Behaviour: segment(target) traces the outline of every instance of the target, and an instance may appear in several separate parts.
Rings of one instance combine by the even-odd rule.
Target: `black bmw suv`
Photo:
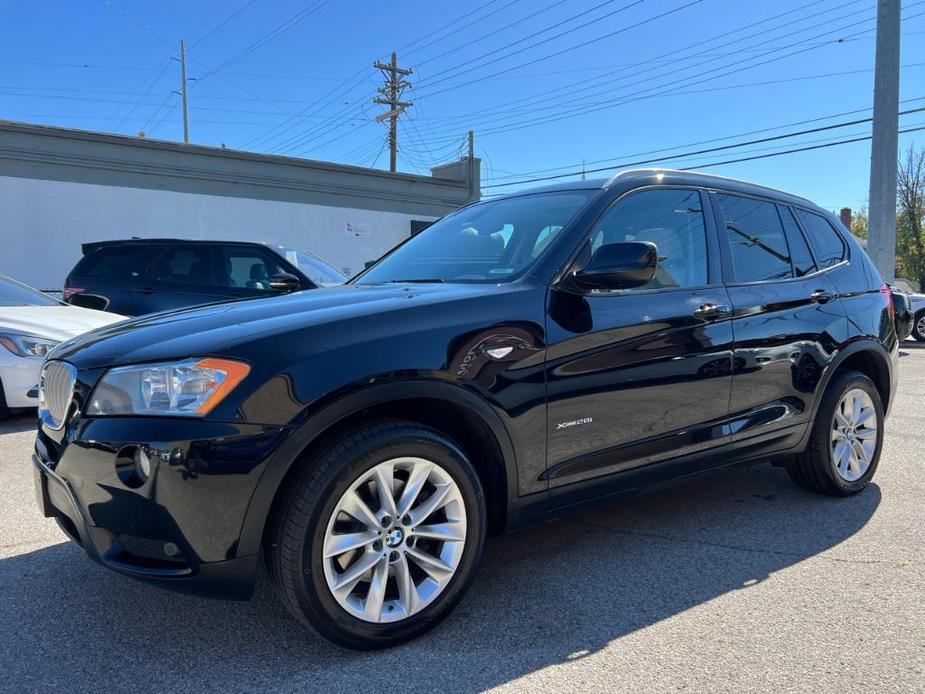
[[[261,553],[284,604],[297,619],[349,648],[378,648],[415,637],[443,619],[473,581],[487,535],[554,515],[576,505],[727,464],[758,459],[778,463],[802,488],[840,497],[863,491],[876,471],[896,379],[897,345],[890,294],[865,253],[835,217],[803,198],[734,180],[692,173],[644,170],[501,197],[462,208],[405,242],[345,286],[165,313],[101,329],[56,347],[44,366],[34,468],[40,508],[94,559],[117,572],[171,589],[231,599],[249,598]]]

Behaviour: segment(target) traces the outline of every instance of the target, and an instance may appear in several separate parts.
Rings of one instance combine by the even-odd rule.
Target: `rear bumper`
[[[149,419],[84,420],[58,444],[40,432],[32,459],[36,500],[43,515],[55,518],[64,532],[95,561],[121,574],[175,591],[229,600],[248,600],[253,590],[258,558],[256,551],[242,555],[238,550],[242,524],[268,454],[278,440],[280,431],[200,421],[164,421]],[[150,459],[150,476],[141,482],[124,475],[124,450],[143,447]],[[166,439],[167,428],[173,438]]]

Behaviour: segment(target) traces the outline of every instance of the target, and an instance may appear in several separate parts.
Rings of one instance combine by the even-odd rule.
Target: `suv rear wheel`
[[[867,486],[875,473],[882,448],[884,413],[879,393],[870,378],[857,371],[843,371],[835,374],[822,399],[806,450],[794,458],[787,468],[791,478],[799,485],[813,492],[837,496],[846,496],[859,492]]]
[[[913,321],[912,332],[912,336],[918,341],[925,342],[925,309],[916,314]]]
[[[383,648],[414,638],[438,624],[464,595],[479,563],[485,536],[485,503],[478,476],[463,452],[454,443],[436,431],[409,422],[387,421],[363,427],[335,441],[314,461],[307,461],[284,499],[271,532],[271,544],[266,553],[271,574],[286,607],[297,618],[339,644],[356,649]]]

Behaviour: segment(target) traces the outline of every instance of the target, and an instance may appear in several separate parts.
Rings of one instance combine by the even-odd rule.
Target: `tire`
[[[914,338],[916,340],[920,342],[925,342],[925,310],[917,312],[913,319],[911,334]]]
[[[827,388],[818,409],[808,444],[804,452],[795,456],[787,467],[791,479],[800,486],[812,492],[834,496],[849,496],[862,491],[871,481],[879,463],[884,433],[884,412],[879,393],[870,378],[857,371],[846,370],[835,374]],[[850,394],[865,393],[856,397],[864,404],[861,418],[863,424],[850,431],[850,440],[842,434],[835,438],[835,429],[845,418],[852,419],[850,409],[841,410],[843,400]],[[835,452],[836,444],[841,444],[848,457],[841,456],[837,462]],[[874,439],[863,435],[871,426],[876,423]],[[851,450],[864,454],[851,457]],[[836,419],[836,411],[843,414],[841,420]],[[872,408],[873,412],[867,420],[863,419]],[[864,468],[865,456],[870,458]],[[844,471],[840,473],[839,462]]]
[[[331,441],[314,459],[303,461],[272,519],[265,553],[270,574],[285,607],[303,624],[309,625],[333,642],[357,650],[385,648],[413,639],[439,624],[462,598],[474,577],[481,558],[486,532],[486,506],[479,478],[461,448],[441,433],[414,423],[395,420],[381,420],[349,432]],[[346,503],[356,517],[370,518],[363,509],[377,516],[385,513],[385,503],[379,504],[379,479],[388,479],[389,464],[394,466],[392,498],[397,508],[403,504],[416,465],[428,475],[418,487],[420,491],[404,518],[396,517],[384,527],[356,521],[342,509]],[[338,537],[359,538],[361,533],[374,541],[325,558]],[[420,567],[421,555],[440,556],[442,568],[456,563],[451,574],[427,564],[437,580]],[[438,530],[463,537],[461,541],[440,541],[416,534]],[[362,564],[369,567],[352,587],[349,575]],[[404,598],[398,580],[410,576],[411,588],[405,587]],[[373,585],[381,585],[383,598],[373,599]],[[349,587],[338,597],[334,591],[340,581]],[[426,505],[440,497],[435,511],[424,510]],[[350,506],[358,495],[365,506]],[[359,614],[379,615],[377,619],[360,618]]]

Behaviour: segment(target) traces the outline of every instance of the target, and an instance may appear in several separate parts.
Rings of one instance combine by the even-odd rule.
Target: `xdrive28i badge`
[[[567,429],[573,427],[590,424],[594,421],[592,417],[584,417],[578,419],[557,423],[556,430],[560,430]]]

